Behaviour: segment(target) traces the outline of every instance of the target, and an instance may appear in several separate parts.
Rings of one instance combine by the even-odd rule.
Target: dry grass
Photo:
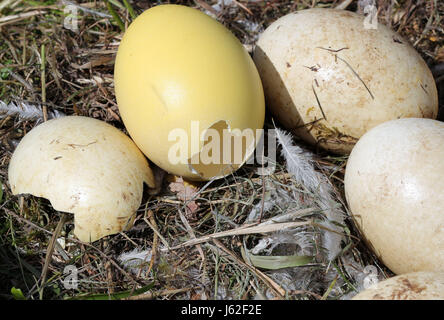
[[[250,266],[242,255],[242,247],[252,247],[261,238],[257,235],[232,235],[182,247],[178,250],[165,250],[190,240],[233,229],[242,225],[252,208],[261,202],[266,190],[264,181],[256,176],[252,166],[245,166],[234,175],[207,185],[202,184],[196,199],[200,209],[188,215],[183,201],[168,189],[166,180],[158,194],[153,195],[146,192],[133,228],[127,232],[105,238],[90,245],[75,240],[72,236],[72,219],[62,227],[61,237],[66,241],[64,249],[56,248],[48,266],[48,273],[43,294],[39,283],[49,241],[60,217],[45,199],[25,196],[22,202],[11,194],[7,181],[7,168],[13,150],[24,134],[37,125],[35,121],[9,116],[0,118],[0,178],[4,192],[0,204],[0,296],[11,299],[11,288],[19,288],[27,299],[106,298],[157,299],[246,299],[259,298],[294,299],[338,299],[351,292],[358,286],[341,256],[330,264],[320,260],[307,266],[295,267],[287,275]],[[5,0],[0,5],[0,100],[5,102],[20,101],[42,108],[44,116],[58,111],[68,115],[84,115],[106,121],[124,131],[115,100],[113,85],[113,63],[123,29],[131,22],[131,12],[119,1],[81,1],[84,11],[79,11],[78,34],[63,27],[65,16],[62,1]],[[408,39],[421,54],[435,73],[440,91],[440,107],[443,102],[444,32],[443,28],[444,6],[443,1],[378,0],[380,22],[390,25]],[[317,6],[332,7],[343,1],[296,0],[250,2],[238,0],[235,5],[223,7],[216,17],[225,25],[250,49],[259,33],[277,18],[293,10]],[[352,222],[348,220],[344,229],[348,234],[342,255],[352,257],[358,267],[377,265],[382,274],[387,272],[362,242]],[[339,200],[343,199],[342,181],[346,158],[318,154],[318,164],[337,169],[328,171]],[[133,272],[119,263],[118,256],[135,248],[148,249],[154,258]],[[80,282],[78,290],[65,289],[61,282],[64,278],[63,269],[68,265],[76,265]],[[283,279],[289,275],[300,277],[307,268],[319,270],[317,278],[294,289]],[[268,178],[268,183],[292,185],[280,158],[276,173]],[[215,2],[199,0],[174,2],[212,11],[211,6]],[[151,6],[149,1],[130,1],[136,15]],[[266,213],[263,219],[282,213],[277,208]],[[358,11],[355,0],[347,8]],[[116,22],[115,15],[120,17],[121,23]]]

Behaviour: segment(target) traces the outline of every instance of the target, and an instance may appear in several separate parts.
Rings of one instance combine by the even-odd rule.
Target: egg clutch
[[[28,193],[49,199],[56,210],[74,213],[76,235],[83,241],[92,241],[131,227],[142,196],[143,182],[154,188],[154,178],[145,156],[165,171],[192,180],[204,181],[224,177],[239,169],[253,154],[260,138],[256,133],[263,129],[266,106],[279,124],[309,143],[334,154],[350,155],[345,178],[346,197],[352,213],[366,240],[388,267],[397,273],[439,270],[444,263],[444,203],[439,193],[444,187],[443,151],[444,125],[436,120],[438,109],[437,89],[432,74],[424,61],[408,41],[381,23],[376,29],[366,28],[363,16],[349,11],[319,8],[296,11],[279,18],[262,33],[251,56],[236,37],[220,23],[198,10],[180,5],[159,5],[147,10],[134,20],[123,36],[116,57],[114,74],[115,94],[121,117],[131,139],[115,128],[98,120],[82,117],[68,117],[48,121],[31,130],[23,139],[14,153],[9,166],[9,181],[14,194]],[[35,164],[44,162],[44,168]]]

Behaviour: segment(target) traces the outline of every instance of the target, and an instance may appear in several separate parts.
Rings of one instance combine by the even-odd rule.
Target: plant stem
[[[124,5],[128,11],[133,21],[134,20],[137,18],[137,15],[134,10],[132,6],[131,6],[127,0],[123,0]]]
[[[45,122],[48,120],[47,107],[44,103],[46,103],[46,73],[45,69],[46,65],[45,46],[46,45],[42,44],[41,49],[41,97],[43,104],[42,108],[43,116]]]
[[[48,268],[50,263],[55,246],[55,243],[67,219],[67,214],[63,213],[60,213],[61,215],[60,219],[52,236],[50,242],[49,242],[44,264],[41,276],[41,285],[39,294],[40,300],[42,300],[43,296],[44,287],[46,280]]]
[[[119,27],[123,33],[125,30],[125,26],[121,19],[117,13],[114,9],[109,1],[110,0],[105,0],[107,8],[109,12],[112,16]]]

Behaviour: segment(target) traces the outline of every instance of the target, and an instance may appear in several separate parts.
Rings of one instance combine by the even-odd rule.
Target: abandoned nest
[[[48,267],[48,275],[43,296],[38,284],[45,261],[46,251],[59,217],[47,200],[30,196],[13,197],[7,183],[7,169],[11,154],[22,137],[45,118],[52,118],[68,115],[82,115],[104,120],[125,132],[115,100],[113,85],[113,66],[122,31],[132,20],[130,10],[118,1],[101,2],[47,1],[42,4],[34,1],[6,0],[0,6],[0,136],[0,177],[3,191],[0,197],[0,293],[5,298],[17,297],[17,289],[27,299],[98,299],[103,298],[152,299],[348,299],[363,289],[369,266],[375,267],[379,280],[391,275],[364,243],[347,210],[343,194],[343,176],[347,157],[336,157],[308,147],[285,131],[278,130],[279,147],[276,168],[273,174],[264,176],[257,175],[255,166],[247,165],[228,177],[208,183],[189,184],[168,175],[154,167],[157,178],[164,183],[154,192],[146,191],[133,228],[126,232],[104,238],[90,245],[79,242],[72,236],[73,220],[64,225]],[[442,100],[444,48],[441,18],[444,14],[444,3],[436,1],[393,1],[377,1],[379,20],[406,37],[421,54],[435,73]],[[346,10],[361,11],[365,1],[246,1],[223,0],[206,2],[197,0],[174,2],[195,7],[211,15],[230,29],[251,52],[258,35],[273,21],[289,12],[310,7],[334,7],[348,2]],[[78,9],[78,30],[74,31],[64,27],[66,4]],[[64,285],[66,266],[76,266],[79,283],[77,289],[67,289]],[[137,15],[150,6],[150,2],[132,2],[132,9]],[[266,127],[273,128],[271,117],[266,118]],[[183,190],[189,190],[192,198],[183,197]]]

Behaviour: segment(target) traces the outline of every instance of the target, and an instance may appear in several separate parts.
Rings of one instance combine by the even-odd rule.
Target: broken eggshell
[[[436,86],[431,72],[422,58],[406,40],[381,23],[374,26],[367,23],[365,17],[349,11],[323,8],[314,8],[294,12],[282,17],[270,25],[260,36],[254,52],[254,60],[261,76],[267,101],[267,106],[282,125],[296,133],[307,142],[339,154],[348,154],[358,139],[371,128],[385,121],[401,118],[436,118],[438,110],[438,99]]]
[[[364,290],[353,297],[352,300],[444,300],[444,273],[440,272],[414,272],[393,277],[377,283]]]
[[[102,121],[91,118],[78,116],[69,116],[48,121],[32,129],[20,142],[13,154],[8,168],[9,182],[13,194],[30,194],[48,199],[55,210],[74,214],[75,234],[81,241],[92,242],[107,235],[114,234],[132,227],[136,211],[141,202],[144,182],[150,187],[154,187],[154,178],[146,159],[130,138],[116,128]]]
[[[262,129],[265,115],[265,104],[261,81],[253,61],[238,39],[226,28],[217,21],[196,9],[178,5],[159,5],[147,10],[135,19],[126,31],[119,46],[115,66],[115,94],[122,119],[133,140],[149,159],[168,172],[193,180],[208,180],[225,176],[237,169],[251,156],[259,139],[244,138],[242,132],[249,128],[255,136],[257,129]],[[244,146],[236,151],[235,148],[219,148],[224,137],[229,137],[239,142],[243,140]],[[234,157],[225,157],[229,150],[238,153]],[[214,153],[204,160],[201,156]],[[215,161],[210,161],[213,154]]]

